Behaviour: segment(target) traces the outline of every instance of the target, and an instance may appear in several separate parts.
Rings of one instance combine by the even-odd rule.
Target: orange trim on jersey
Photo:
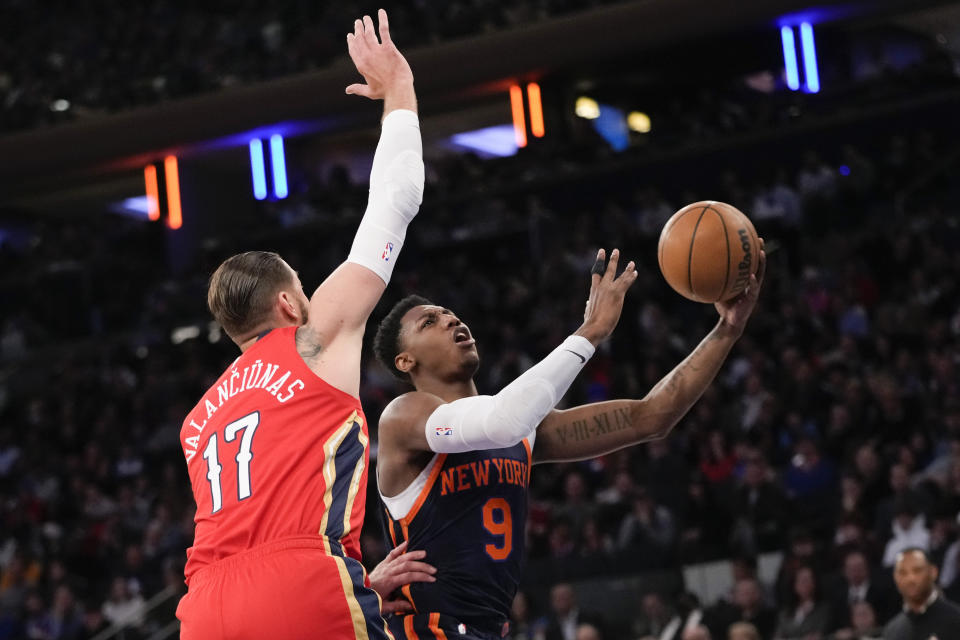
[[[385,511],[387,518],[387,526],[391,541],[394,547],[399,546],[396,540],[396,536],[394,526],[394,522],[387,509]]]
[[[408,615],[404,617],[404,629],[405,635],[407,640],[419,640],[417,635],[414,629],[414,625],[413,616]]]
[[[401,587],[401,592],[407,599],[410,603],[414,610],[414,612],[418,613],[417,608],[413,600],[410,589],[411,585],[407,584]],[[409,620],[410,616],[407,617]]]
[[[439,454],[433,468],[424,486],[411,509],[405,517],[400,520],[405,532],[405,538],[407,525],[412,521],[425,501],[433,486],[442,471],[447,454]]]
[[[447,640],[447,638],[444,631],[439,628],[439,613],[430,613],[428,627],[437,640]]]
[[[529,486],[531,470],[532,470],[532,448],[527,438],[522,439],[527,455],[528,461],[527,469],[528,473],[527,476],[527,485]]]

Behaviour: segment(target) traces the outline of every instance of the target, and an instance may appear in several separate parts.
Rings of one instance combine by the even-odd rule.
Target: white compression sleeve
[[[595,350],[588,340],[580,336],[569,336],[557,349],[505,387],[496,396],[477,396],[460,399],[437,407],[426,421],[426,438],[431,450],[440,453],[455,453],[512,446],[534,433],[537,427],[562,397]]]
[[[381,135],[374,158],[371,172],[368,205],[352,245],[348,261],[364,266],[374,272],[388,284],[408,226],[416,214],[422,201],[424,182],[424,167],[422,157],[422,144],[417,114],[412,111],[398,109],[387,114],[383,120]]]

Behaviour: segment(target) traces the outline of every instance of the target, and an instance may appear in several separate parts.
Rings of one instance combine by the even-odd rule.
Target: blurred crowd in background
[[[275,77],[318,69],[345,55],[345,34],[351,30],[355,18],[376,9],[367,3],[297,0],[276,4],[249,1],[237,3],[220,0],[201,4],[172,0],[146,4],[110,0],[93,4],[62,1],[40,4],[27,0],[1,0],[0,9],[0,113],[0,131],[23,129],[109,113]],[[452,0],[437,4],[418,0],[390,1],[390,22],[395,33],[402,33],[405,48],[520,26],[614,2],[619,0]]]
[[[823,636],[860,618],[861,627],[881,625],[899,606],[889,578],[894,555],[908,546],[928,547],[949,595],[960,589],[957,515],[960,510],[960,407],[956,387],[960,234],[948,184],[934,184],[899,213],[891,205],[890,186],[911,182],[946,142],[923,132],[877,140],[875,150],[839,145],[830,152],[780,162],[742,185],[735,159],[714,182],[673,194],[601,174],[561,187],[535,180],[456,208],[455,184],[482,184],[486,173],[543,160],[535,154],[487,163],[458,157],[434,165],[424,210],[415,222],[393,283],[374,321],[400,296],[416,291],[456,311],[477,337],[482,363],[477,379],[480,391],[495,391],[537,360],[578,325],[595,247],[618,247],[641,267],[613,340],[593,359],[565,400],[566,404],[642,395],[691,349],[717,319],[712,307],[687,303],[667,288],[656,268],[654,245],[661,225],[679,205],[708,196],[738,204],[752,216],[770,251],[770,272],[758,310],[714,385],[668,438],[585,463],[539,466],[533,473],[528,539],[531,574],[547,564],[585,576],[584,565],[642,572],[735,555],[739,574],[729,601],[700,603],[716,638],[743,616],[757,625],[764,638],[788,636],[801,608]],[[212,244],[191,272],[174,277],[163,265],[162,233],[156,226],[106,215],[91,221],[37,223],[9,233],[2,245],[0,439],[0,638],[81,638],[113,621],[139,627],[144,601],[163,589],[181,590],[184,549],[190,545],[194,507],[177,438],[182,417],[235,354],[235,348],[209,321],[203,307],[205,279],[218,260],[242,245]],[[286,223],[278,208],[257,242],[279,250],[309,283],[317,283],[340,259],[356,222],[331,223],[320,213]],[[683,592],[645,594],[629,629],[621,613],[597,624],[610,637],[657,635],[657,620],[691,605]],[[404,389],[366,351],[362,395],[372,425],[385,403]],[[358,213],[365,188],[332,171],[326,183],[313,185],[314,199]],[[546,633],[551,607],[542,595],[519,603],[515,630],[537,638]],[[785,553],[776,583],[759,583],[753,575],[758,553]],[[369,565],[385,553],[377,516],[369,517],[363,541]],[[846,593],[866,579],[870,583],[854,610]]]

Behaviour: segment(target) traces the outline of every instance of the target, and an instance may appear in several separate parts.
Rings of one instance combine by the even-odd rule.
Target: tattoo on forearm
[[[591,420],[577,420],[557,426],[555,430],[561,444],[569,442],[581,442],[607,434],[615,433],[634,427],[634,419],[629,408],[615,408],[593,416]]]

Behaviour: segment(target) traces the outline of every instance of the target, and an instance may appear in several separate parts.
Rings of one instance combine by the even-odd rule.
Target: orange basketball
[[[741,293],[749,282],[750,275],[757,272],[760,247],[758,236],[752,223],[744,214],[731,205],[714,201],[701,201],[683,207],[668,220],[661,233],[658,246],[658,256],[660,269],[669,285],[684,297],[697,302],[710,303],[729,299]]]

